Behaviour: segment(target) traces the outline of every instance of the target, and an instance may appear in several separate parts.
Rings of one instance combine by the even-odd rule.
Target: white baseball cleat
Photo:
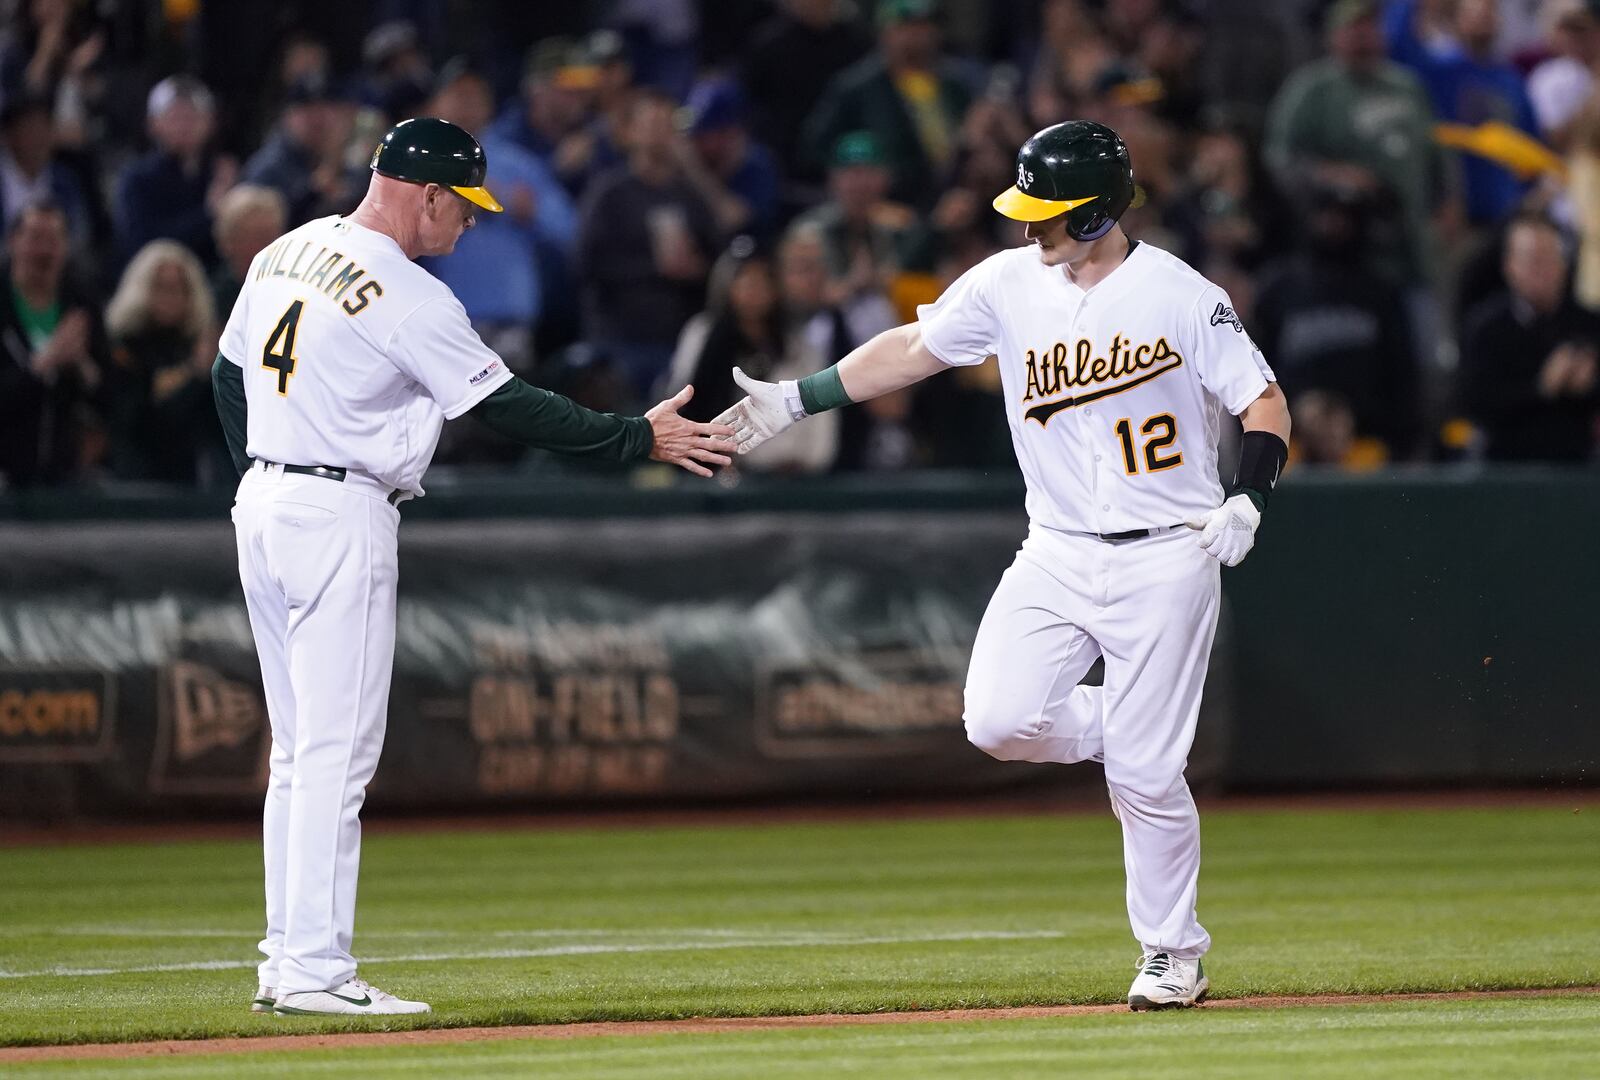
[[[272,1013],[276,1004],[278,996],[276,989],[261,983],[258,988],[250,1006],[253,1013]]]
[[[1140,962],[1138,975],[1129,989],[1128,1002],[1132,1011],[1193,1007],[1205,999],[1209,986],[1201,960],[1177,958],[1165,952],[1145,952]]]
[[[283,994],[278,998],[273,1011],[278,1015],[388,1015],[429,1013],[431,1009],[426,1002],[404,1000],[376,988],[359,978],[352,978],[341,985],[327,990]]]

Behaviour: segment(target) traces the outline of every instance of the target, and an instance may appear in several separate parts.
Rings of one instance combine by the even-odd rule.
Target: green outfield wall
[[[1098,784],[1093,765],[1063,769],[995,763],[966,745],[959,722],[966,655],[989,594],[1026,529],[1015,480],[963,475],[666,486],[652,474],[436,484],[428,498],[403,506],[398,652],[388,740],[373,805],[423,808],[769,797],[874,797]],[[1600,765],[1600,669],[1591,619],[1600,586],[1594,550],[1600,518],[1600,477],[1586,472],[1403,473],[1365,479],[1294,475],[1279,489],[1251,559],[1224,574],[1226,604],[1190,777],[1209,786],[1282,789],[1383,784],[1591,784]],[[0,501],[0,815],[11,818],[247,808],[261,791],[267,730],[223,500],[127,492],[56,494]]]

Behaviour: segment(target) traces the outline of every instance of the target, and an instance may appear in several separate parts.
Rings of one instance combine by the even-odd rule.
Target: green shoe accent
[[[309,1010],[303,1010],[285,1006],[281,1004],[277,1004],[274,1008],[275,1014],[284,1015],[331,1015],[319,1013]]]
[[[368,1006],[373,1002],[369,994],[364,994],[360,1000],[335,993],[330,990],[325,992],[331,996],[354,1005],[363,1007]]]

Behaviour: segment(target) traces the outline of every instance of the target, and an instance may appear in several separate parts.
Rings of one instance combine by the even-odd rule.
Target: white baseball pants
[[[352,473],[344,483],[256,464],[241,482],[233,512],[242,582],[262,671],[272,737],[269,783],[263,819],[267,925],[259,981],[286,994],[334,988],[353,976],[357,967],[351,953],[360,847],[359,812],[382,749],[394,655],[398,513],[376,481]]]
[[[1195,914],[1200,851],[1198,815],[1183,774],[1192,742],[1218,616],[1221,565],[1203,552],[1189,528],[1140,539],[1113,541],[1034,526],[987,607],[974,646],[966,689],[965,723],[970,742],[998,759],[1036,762],[1102,761],[1113,807],[1123,829],[1129,919],[1134,935],[1145,948],[1191,959],[1205,953],[1211,941]],[[1105,658],[1104,687],[1077,685],[1095,659]]]

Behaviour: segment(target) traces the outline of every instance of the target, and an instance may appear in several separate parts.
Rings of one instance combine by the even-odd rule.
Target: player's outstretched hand
[[[735,381],[749,395],[715,418],[714,423],[730,425],[735,434],[738,454],[745,454],[793,425],[798,419],[786,401],[782,384],[752,379],[735,366],[732,373]]]
[[[719,420],[708,424],[691,421],[679,415],[679,410],[690,401],[693,395],[693,386],[686,385],[677,395],[656,405],[644,415],[651,423],[654,436],[654,444],[650,454],[650,459],[679,466],[699,476],[711,477],[714,471],[706,466],[725,466],[731,463],[729,455],[736,450],[733,428]]]
[[[1185,522],[1192,528],[1201,530],[1198,540],[1207,553],[1229,567],[1238,565],[1253,548],[1255,534],[1261,519],[1261,514],[1247,494],[1238,494],[1228,498],[1220,507]]]

